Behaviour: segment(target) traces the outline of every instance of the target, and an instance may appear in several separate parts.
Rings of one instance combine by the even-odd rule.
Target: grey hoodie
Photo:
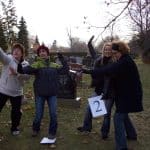
[[[14,75],[10,74],[10,66],[14,68],[16,71],[17,69],[17,67],[19,62],[15,59],[11,56],[13,55],[7,55],[0,47],[0,62],[2,63],[2,67],[0,79],[0,93],[10,96],[14,97],[23,95],[23,84],[25,80],[29,79],[29,75]],[[26,66],[30,64],[26,61],[23,61],[22,64],[24,66]]]

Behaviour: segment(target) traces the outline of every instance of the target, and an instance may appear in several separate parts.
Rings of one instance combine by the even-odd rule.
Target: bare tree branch
[[[121,12],[112,19],[104,28],[104,29],[101,33],[101,34],[104,33],[107,28],[121,16],[129,6],[130,4],[133,0],[129,0],[125,7],[123,8]]]

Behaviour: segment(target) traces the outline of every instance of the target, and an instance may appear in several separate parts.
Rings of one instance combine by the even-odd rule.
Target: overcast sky
[[[19,21],[21,16],[23,16],[27,23],[27,28],[30,34],[33,35],[38,35],[40,42],[43,42],[47,44],[52,44],[54,40],[57,40],[58,45],[64,46],[68,46],[68,42],[67,29],[71,29],[73,38],[74,37],[78,37],[82,40],[86,42],[87,42],[92,35],[95,35],[95,37],[99,37],[98,36],[101,31],[101,29],[91,28],[93,29],[87,29],[85,24],[83,24],[84,18],[84,16],[88,16],[87,20],[92,24],[98,26],[104,26],[108,21],[109,16],[107,12],[106,14],[107,8],[105,4],[104,6],[104,0],[14,0],[14,4],[16,8],[16,11]],[[117,27],[116,34],[121,33],[121,35],[123,34],[126,27],[126,26],[123,21],[123,23]],[[115,12],[114,9],[113,12]]]

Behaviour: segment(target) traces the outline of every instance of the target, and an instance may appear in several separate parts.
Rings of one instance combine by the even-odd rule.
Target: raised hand
[[[88,44],[91,44],[94,38],[94,35],[93,35],[88,42]]]

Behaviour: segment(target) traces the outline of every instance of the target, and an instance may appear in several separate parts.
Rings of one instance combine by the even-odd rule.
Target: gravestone
[[[57,96],[58,98],[58,102],[60,105],[67,106],[80,107],[80,98],[77,97],[77,85],[76,78],[77,76],[76,71],[72,71],[70,70],[68,74],[60,75],[59,76],[59,91]]]
[[[82,68],[82,64],[76,63],[70,63],[70,65],[69,65],[71,70],[77,71],[76,72],[76,81],[78,85],[82,80],[82,73],[81,72]]]
[[[91,56],[86,56],[83,60],[83,65],[84,65],[89,68],[92,68],[94,64],[94,61]]]

